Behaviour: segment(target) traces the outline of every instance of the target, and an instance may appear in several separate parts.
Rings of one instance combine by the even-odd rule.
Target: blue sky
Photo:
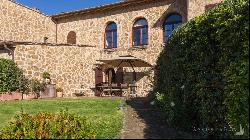
[[[37,8],[43,13],[47,15],[51,15],[56,14],[63,12],[67,12],[71,11],[78,10],[86,8],[93,7],[105,4],[108,4],[121,1],[122,0],[16,0],[17,2],[27,6],[31,8],[35,7]]]

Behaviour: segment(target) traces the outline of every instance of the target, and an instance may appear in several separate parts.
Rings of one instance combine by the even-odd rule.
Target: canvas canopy
[[[108,65],[111,65],[115,67],[132,67],[134,70],[134,67],[152,67],[152,65],[147,62],[143,60],[130,55],[125,55],[127,56],[121,56],[114,58],[109,59],[105,59],[97,60],[104,63]]]

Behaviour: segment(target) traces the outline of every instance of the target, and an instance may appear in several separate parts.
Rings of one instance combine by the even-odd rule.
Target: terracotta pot
[[[61,97],[59,98],[63,97],[63,92],[57,92],[57,97]]]

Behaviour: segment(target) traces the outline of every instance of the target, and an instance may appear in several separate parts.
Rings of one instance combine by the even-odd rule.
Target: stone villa
[[[13,59],[24,72],[27,78],[36,78],[41,79],[42,73],[48,71],[51,75],[52,83],[63,88],[66,95],[71,97],[75,89],[83,88],[90,91],[87,92],[95,94],[95,85],[101,82],[114,82],[125,83],[130,82],[133,75],[131,68],[117,68],[97,62],[97,60],[112,58],[119,56],[131,55],[141,59],[149,63],[154,66],[158,56],[173,30],[182,24],[188,21],[210,9],[223,0],[127,0],[116,3],[75,11],[57,14],[58,15],[47,16],[43,14],[37,9],[33,9],[20,4],[12,0],[0,0],[0,57],[3,58]],[[153,68],[134,68],[137,72],[136,81],[138,86],[137,93],[140,96],[146,96],[152,88]]]

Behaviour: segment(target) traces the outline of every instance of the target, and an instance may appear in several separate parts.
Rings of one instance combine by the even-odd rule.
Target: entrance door
[[[96,96],[100,96],[101,94],[101,90],[97,88],[97,86],[102,84],[103,80],[103,76],[102,69],[98,68],[96,68],[95,71],[95,78],[96,92]]]
[[[117,69],[116,76],[116,81],[118,84],[122,84],[123,82],[123,67],[122,69],[121,67]]]
[[[116,83],[116,74],[114,69],[113,68],[109,68],[106,72],[105,75],[106,73],[105,78],[106,76],[106,82],[110,83],[108,84]]]

